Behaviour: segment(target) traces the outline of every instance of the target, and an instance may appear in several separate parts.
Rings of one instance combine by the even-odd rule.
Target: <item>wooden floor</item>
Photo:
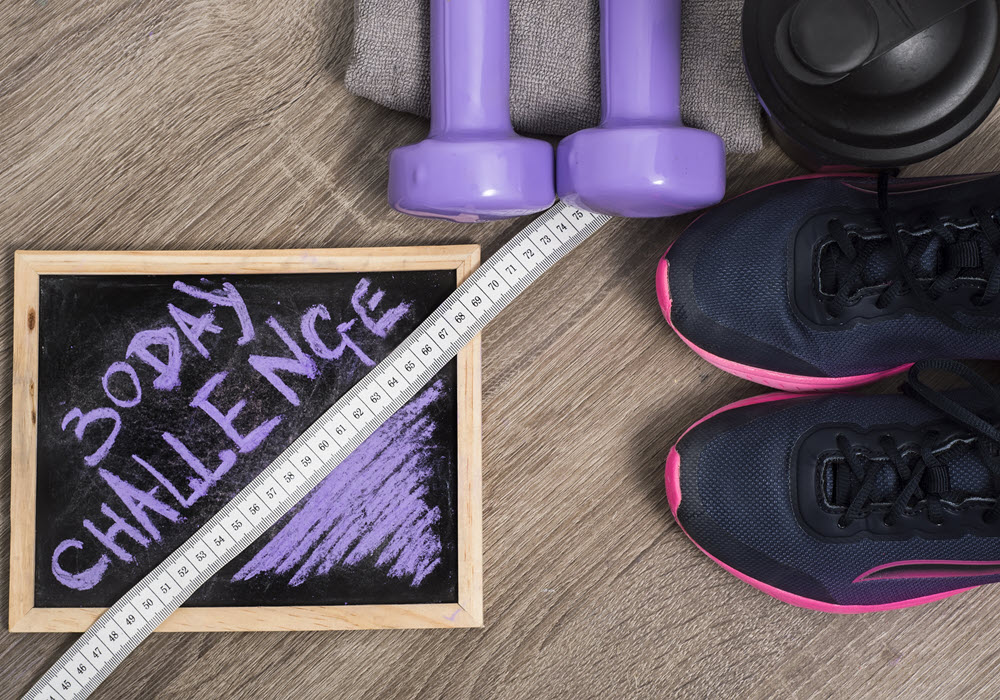
[[[657,307],[653,285],[656,261],[691,217],[665,221],[616,221],[555,267],[483,334],[484,442],[485,628],[480,630],[261,634],[160,634],[145,642],[95,695],[102,698],[373,698],[719,697],[996,697],[1000,689],[1000,590],[983,589],[933,605],[899,612],[842,617],[790,608],[736,581],[695,550],[670,518],[663,486],[663,460],[680,431],[709,410],[762,390],[705,365],[670,332]],[[473,226],[419,221],[390,212],[385,202],[386,156],[392,147],[423,137],[427,123],[354,98],[343,87],[353,14],[348,0],[6,0],[0,4],[0,265],[0,398],[10,395],[12,252],[18,248],[57,249],[232,248],[480,243],[489,255],[525,222]],[[74,635],[13,635],[0,631],[0,697],[18,697],[74,639]],[[1000,119],[996,114],[972,139],[907,174],[948,173],[995,169],[1000,151]],[[770,142],[765,153],[730,160],[731,194],[798,172]],[[0,469],[0,571],[7,571],[9,476]],[[0,415],[0,456],[9,456],[9,416]],[[6,585],[0,587],[0,607],[6,608]]]

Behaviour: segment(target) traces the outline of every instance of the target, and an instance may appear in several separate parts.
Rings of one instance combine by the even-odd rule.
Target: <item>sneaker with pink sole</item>
[[[808,394],[772,394],[737,402],[708,415],[687,430],[670,452],[666,465],[666,490],[673,516],[690,539],[707,555],[736,577],[785,602],[820,611],[851,613],[893,609],[934,601],[1000,579],[1000,392],[966,366],[953,361],[923,361],[913,366],[905,392],[896,395]],[[926,370],[943,370],[963,378],[970,388],[941,393],[927,386],[922,375]]]
[[[927,179],[896,179],[838,175],[811,176],[767,185],[707,211],[684,232],[660,261],[656,283],[660,305],[671,327],[702,357],[728,372],[765,385],[792,391],[829,390],[857,386],[904,370],[917,360],[931,358],[1000,359],[1000,174]]]

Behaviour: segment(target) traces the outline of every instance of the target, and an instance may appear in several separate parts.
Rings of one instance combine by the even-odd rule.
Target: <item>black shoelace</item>
[[[970,302],[973,309],[989,304],[1000,296],[1000,228],[994,213],[977,208],[970,211],[975,225],[960,228],[947,224],[938,217],[928,215],[924,217],[921,228],[927,229],[918,236],[900,230],[889,204],[889,173],[883,171],[878,180],[878,202],[883,236],[865,237],[849,230],[839,221],[831,221],[829,231],[846,265],[836,290],[827,302],[827,309],[832,317],[839,317],[847,307],[855,303],[861,288],[881,288],[875,303],[880,310],[888,307],[897,297],[909,295],[918,309],[934,315],[952,328],[965,327],[954,316],[954,310],[945,308],[939,302],[942,295],[957,288],[961,281],[977,280],[982,290],[973,295]],[[878,252],[883,252],[890,245],[895,267],[887,279],[873,280],[867,278],[868,262]],[[933,270],[922,269],[921,262],[933,244],[938,246]]]
[[[990,473],[991,487],[987,493],[972,494],[980,498],[994,499],[994,504],[983,516],[987,523],[995,522],[1000,516],[1000,433],[996,425],[1000,417],[1000,391],[968,367],[958,362],[939,360],[927,360],[915,364],[910,370],[904,391],[938,411],[947,425],[947,436],[939,426],[928,430],[917,444],[899,445],[890,434],[879,438],[881,455],[854,445],[843,435],[836,437],[841,459],[835,468],[833,504],[845,508],[838,524],[846,528],[852,521],[868,516],[881,470],[892,468],[895,472],[896,493],[889,496],[892,505],[884,517],[887,525],[892,526],[901,516],[923,510],[932,523],[943,524],[946,513],[944,503],[954,503],[970,495],[953,491],[950,486],[949,469],[951,462],[974,449]],[[953,374],[964,380],[973,391],[963,394],[963,404],[956,402],[953,397],[928,387],[921,379],[921,373],[928,370],[938,370]],[[878,502],[887,503],[887,499],[883,493]],[[942,441],[946,436],[948,440],[947,447]]]

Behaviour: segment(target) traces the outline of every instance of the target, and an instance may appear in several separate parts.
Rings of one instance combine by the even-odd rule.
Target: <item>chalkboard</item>
[[[151,273],[38,273],[33,333],[37,333],[37,368],[32,388],[32,420],[35,431],[32,611],[107,608],[221,508],[326,409],[384,357],[456,288],[458,263],[471,269],[469,252],[464,247],[434,269],[404,269],[440,259],[438,252],[382,250],[388,270],[308,271],[323,265],[305,255],[294,272],[262,273],[229,272]],[[293,628],[303,608],[346,606],[376,610],[435,604],[453,612],[460,603],[460,482],[469,475],[460,475],[460,422],[478,423],[478,416],[463,415],[471,388],[461,358],[451,362],[293,510],[197,591],[185,605],[232,629],[231,609],[248,630],[258,628],[246,609],[294,607],[297,614],[282,624]],[[87,254],[93,266],[101,254]]]

